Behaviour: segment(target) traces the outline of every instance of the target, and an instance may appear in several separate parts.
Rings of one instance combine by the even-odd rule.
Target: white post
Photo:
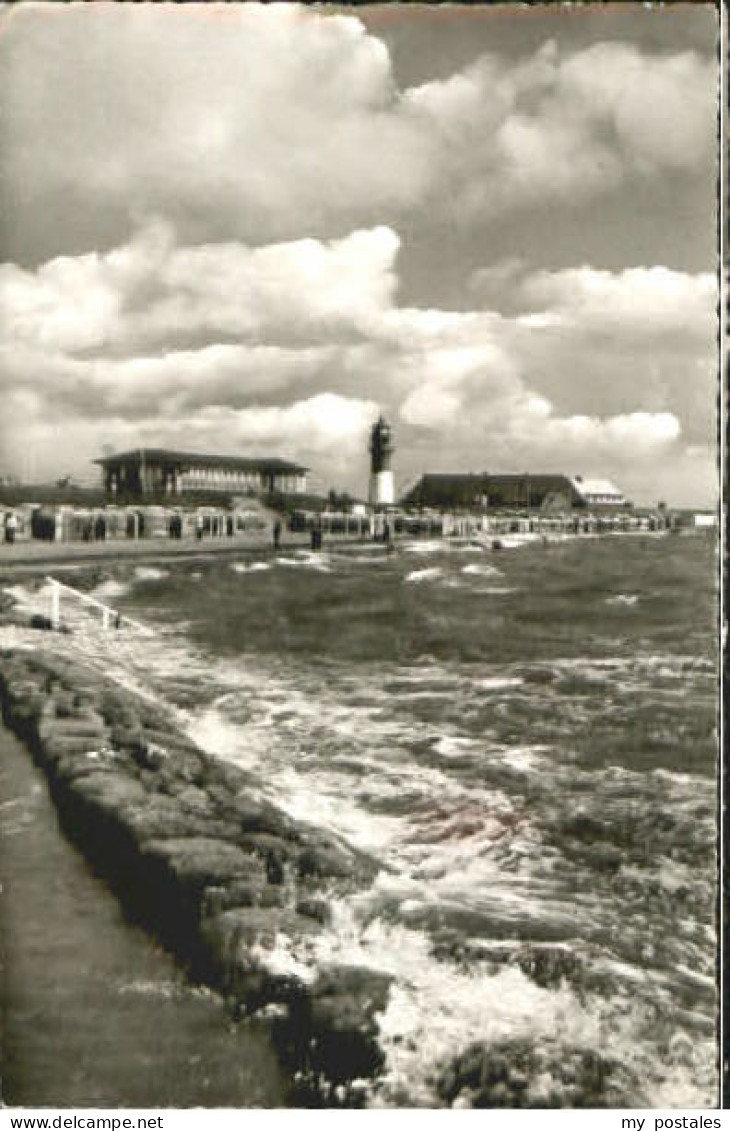
[[[59,585],[56,581],[52,581],[51,586],[51,621],[53,628],[57,630],[60,626],[60,590]]]

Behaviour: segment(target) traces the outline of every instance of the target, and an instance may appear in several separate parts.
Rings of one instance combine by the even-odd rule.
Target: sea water
[[[537,544],[496,553],[479,546],[415,541],[390,554],[366,545],[174,564],[156,571],[125,564],[76,574],[76,581],[157,628],[154,640],[79,635],[99,661],[112,662],[120,678],[167,703],[201,746],[255,773],[262,794],[292,814],[341,836],[375,856],[382,868],[370,888],[336,904],[333,921],[307,954],[291,953],[282,938],[280,961],[308,978],[331,960],[367,966],[394,976],[389,1005],[378,1021],[386,1069],[365,1097],[370,1106],[443,1104],[443,1078],[453,1060],[474,1044],[532,1066],[531,1097],[568,1106],[577,1101],[560,1068],[575,1053],[594,1052],[604,1066],[608,1104],[695,1107],[717,1102],[716,1034],[717,610],[716,547],[711,538],[636,535]]]

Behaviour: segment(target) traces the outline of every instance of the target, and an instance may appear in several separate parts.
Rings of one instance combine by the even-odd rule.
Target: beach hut
[[[142,536],[146,538],[166,538],[168,535],[168,517],[167,508],[155,505],[144,507],[142,510],[144,520]]]
[[[39,540],[53,542],[56,538],[56,514],[54,509],[50,507],[37,506],[33,510],[30,521],[31,531],[32,537]]]
[[[127,520],[125,512],[121,507],[109,506],[105,508],[106,524],[106,538],[110,540],[119,540],[127,537]]]

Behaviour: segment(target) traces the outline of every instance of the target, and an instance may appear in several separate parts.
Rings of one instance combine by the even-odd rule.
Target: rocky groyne
[[[192,978],[221,990],[237,1013],[261,1011],[270,1016],[272,1037],[293,1081],[292,1103],[357,1103],[361,1090],[352,1082],[378,1076],[383,1060],[378,1043],[377,1014],[387,1006],[389,977],[366,969],[315,962],[318,935],[326,928],[334,901],[370,883],[377,869],[376,863],[341,840],[294,819],[261,798],[257,784],[246,772],[200,750],[159,706],[118,686],[113,680],[73,656],[27,648],[0,650],[0,696],[4,721],[27,744],[47,777],[63,828],[118,895],[128,915],[147,926],[186,967]]]

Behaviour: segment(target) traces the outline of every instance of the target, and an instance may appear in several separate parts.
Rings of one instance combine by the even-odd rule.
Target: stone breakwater
[[[77,659],[28,649],[0,650],[0,698],[5,723],[27,744],[47,776],[63,829],[118,895],[127,913],[152,931],[183,963],[193,979],[220,989],[238,1015],[261,1011],[271,1018],[272,1038],[293,1081],[292,1102],[356,1104],[361,1091],[354,1081],[377,1077],[384,1063],[378,1043],[377,1015],[386,1008],[390,986],[389,977],[363,968],[312,963],[318,934],[325,929],[334,901],[370,883],[378,867],[369,857],[258,798],[256,786],[246,771],[209,756],[182,734],[162,708],[143,700]]]

